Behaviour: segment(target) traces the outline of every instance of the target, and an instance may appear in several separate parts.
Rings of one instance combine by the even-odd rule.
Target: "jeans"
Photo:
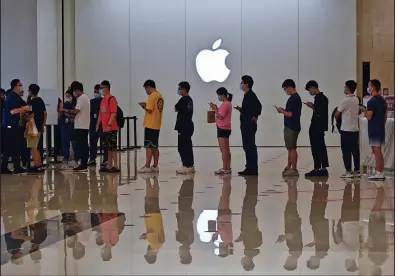
[[[4,126],[3,130],[4,132],[4,137],[3,135],[4,141],[3,140],[4,149],[1,167],[2,171],[6,170],[8,166],[8,161],[9,157],[12,157],[12,159],[14,166],[14,170],[17,169],[21,169],[20,158],[20,151],[21,147],[20,138],[21,140],[20,130],[19,126],[14,126],[10,128],[8,126]]]
[[[76,129],[74,130],[75,144],[75,157],[79,160],[81,161],[81,165],[83,166],[87,166],[89,154],[88,138],[89,130],[87,129]]]
[[[193,167],[194,165],[193,147],[192,142],[192,138],[193,132],[189,132],[191,133],[179,133],[178,136],[178,151],[180,155],[183,166],[188,167]]]
[[[314,169],[318,170],[322,168],[326,168],[329,167],[328,156],[327,150],[325,142],[325,134],[324,130],[317,129],[316,127],[310,126],[309,133],[310,142],[311,146],[311,150],[314,162]]]
[[[253,121],[248,121],[250,122],[241,122],[241,132],[242,136],[243,148],[245,152],[246,160],[246,170],[250,172],[257,172],[258,170],[258,156],[256,143],[255,138],[257,130],[257,123]]]
[[[70,158],[70,146],[72,138],[73,132],[74,132],[73,125],[71,124],[67,124],[63,123],[61,126],[62,139],[62,151],[64,159],[64,161],[68,161]]]
[[[20,158],[25,167],[26,166],[27,166],[30,161],[30,151],[27,147],[27,142],[24,135],[25,133],[26,127],[24,126],[20,126],[20,137],[19,139],[20,143],[19,148],[20,146]]]
[[[352,170],[352,164],[351,160],[353,159],[354,165],[354,171],[359,171],[360,169],[360,162],[359,139],[359,131],[353,132],[341,131],[341,148],[343,156],[343,160],[346,172],[351,172]]]
[[[90,141],[90,160],[94,160],[97,158],[98,142],[100,135],[99,137],[99,132],[96,132],[95,129],[90,129],[89,137]]]

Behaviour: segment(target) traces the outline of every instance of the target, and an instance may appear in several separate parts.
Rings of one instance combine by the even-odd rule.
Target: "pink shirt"
[[[228,101],[224,101],[218,109],[218,114],[219,114],[221,118],[220,118],[217,116],[216,124],[219,128],[227,130],[231,130],[231,125],[232,107],[232,103]]]

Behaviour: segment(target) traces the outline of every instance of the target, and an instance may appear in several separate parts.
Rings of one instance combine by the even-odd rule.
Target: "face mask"
[[[240,90],[243,91],[244,91],[243,83],[240,83]]]
[[[368,86],[367,91],[369,95],[371,95],[371,91],[372,92],[370,88]]]
[[[77,97],[76,92],[73,92],[74,97]]]
[[[284,90],[285,94],[289,96],[290,95],[288,91],[286,90]]]
[[[310,96],[314,96],[314,93],[310,91],[309,94]]]
[[[179,88],[177,91],[177,95],[181,96],[181,92]]]
[[[100,98],[101,95],[97,93],[94,93],[94,98]]]
[[[223,101],[222,96],[218,96],[218,101],[222,102]]]
[[[65,100],[67,102],[72,102],[72,98],[70,97],[66,97]]]
[[[25,87],[21,86],[19,91],[21,92],[19,93],[23,93],[24,92],[24,88]]]
[[[103,96],[104,94],[104,92],[101,88],[99,91],[99,95]]]
[[[151,94],[145,89],[146,94],[149,95]]]
[[[344,88],[343,93],[344,94],[346,95],[346,90]]]

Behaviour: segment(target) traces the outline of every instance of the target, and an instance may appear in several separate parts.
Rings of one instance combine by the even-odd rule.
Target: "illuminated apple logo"
[[[196,58],[196,68],[199,75],[203,81],[207,83],[212,81],[216,81],[221,83],[225,81],[228,77],[231,71],[227,67],[225,63],[226,59],[229,54],[229,52],[223,49],[218,49],[222,43],[222,39],[218,39],[213,45],[212,50],[205,49],[200,52],[199,53]]]

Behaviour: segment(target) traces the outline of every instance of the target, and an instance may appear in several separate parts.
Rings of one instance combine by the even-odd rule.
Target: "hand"
[[[233,108],[237,109],[235,110],[241,111],[243,109],[241,107],[237,106]]]
[[[17,114],[16,113],[15,109],[14,109],[9,112],[13,115]]]
[[[213,111],[216,111],[217,110],[217,106],[215,104],[211,103],[209,103],[210,107]]]
[[[96,125],[96,131],[98,134],[99,129],[99,125]]]
[[[283,113],[284,109],[281,107],[279,107],[276,109],[278,113]]]
[[[108,124],[106,128],[106,129],[109,133],[111,130],[111,125]]]
[[[143,108],[144,110],[146,106],[146,103],[143,102],[138,104]]]
[[[147,233],[143,233],[140,237],[139,239],[142,240],[146,240],[147,238]]]
[[[253,117],[252,120],[253,121],[257,123],[258,119],[258,117]]]
[[[314,108],[314,104],[311,102],[307,102],[307,106],[313,109]]]

